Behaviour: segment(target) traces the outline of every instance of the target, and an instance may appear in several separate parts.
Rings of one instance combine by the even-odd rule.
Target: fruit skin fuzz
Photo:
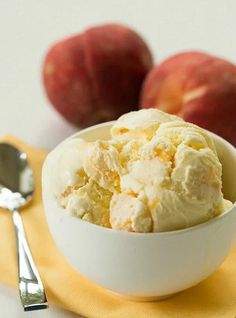
[[[116,24],[105,24],[107,25],[96,26],[88,29],[82,33],[62,40],[53,45],[46,55],[43,66],[43,81],[46,93],[50,101],[57,111],[70,122],[79,127],[84,127],[101,122],[116,119],[122,114],[138,108],[140,90],[143,81],[146,75],[153,65],[153,61],[149,48],[141,37],[135,32],[128,27]]]
[[[196,124],[221,136],[236,146],[236,66],[233,64],[223,59],[199,52],[194,51],[192,52],[185,52],[174,55],[152,69],[147,76],[143,84],[140,101],[141,108],[155,107],[172,114],[176,114],[185,120]]]

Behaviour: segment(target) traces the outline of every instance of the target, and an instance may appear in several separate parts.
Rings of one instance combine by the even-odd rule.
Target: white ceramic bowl
[[[236,235],[236,204],[225,213],[205,223],[186,229],[170,232],[142,234],[117,231],[94,225],[71,216],[63,209],[57,206],[56,202],[48,195],[47,186],[44,182],[45,164],[43,171],[43,199],[48,223],[53,237],[61,251],[70,264],[83,275],[92,281],[114,292],[133,299],[149,300],[177,293],[198,283],[214,272],[227,257]],[[218,154],[223,166],[223,190],[225,197],[235,202],[236,198],[236,149],[223,139],[211,133],[215,142]],[[98,139],[106,139],[110,137],[109,131],[112,123],[108,122],[88,128],[79,132],[70,138],[80,137],[90,141]]]

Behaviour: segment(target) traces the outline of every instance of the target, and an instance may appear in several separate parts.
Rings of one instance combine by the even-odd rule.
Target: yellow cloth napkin
[[[1,140],[12,143],[28,154],[29,160],[33,168],[36,179],[36,190],[32,204],[28,207],[22,210],[22,215],[25,228],[32,253],[41,275],[43,282],[45,286],[49,302],[86,317],[97,318],[170,318],[218,318],[236,318],[236,247],[231,253],[222,266],[210,277],[198,285],[175,296],[167,300],[158,302],[133,302],[122,299],[97,286],[84,278],[69,265],[60,253],[55,244],[49,232],[44,213],[41,198],[41,167],[46,156],[45,152],[34,148],[13,137],[9,136]],[[13,286],[17,286],[17,269],[15,243],[15,238],[10,213],[0,209],[0,281],[9,284]]]

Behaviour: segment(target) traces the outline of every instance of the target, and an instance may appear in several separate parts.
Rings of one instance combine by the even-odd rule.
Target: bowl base
[[[149,302],[162,301],[170,298],[178,294],[179,293],[174,293],[166,295],[160,296],[146,296],[142,297],[138,296],[129,296],[113,292],[114,291],[109,291],[113,294],[122,298],[126,300],[140,302]]]

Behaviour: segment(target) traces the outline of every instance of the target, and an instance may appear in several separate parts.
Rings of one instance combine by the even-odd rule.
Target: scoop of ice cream
[[[121,177],[121,191],[127,193],[143,194],[146,199],[146,208],[151,212],[154,232],[172,230],[191,226],[206,221],[220,213],[224,210],[222,202],[223,200],[221,179],[222,169],[213,144],[212,140],[205,131],[194,125],[180,121],[173,121],[160,124],[153,138],[142,145],[139,149],[139,155],[135,161],[130,165],[127,173]]]
[[[114,194],[111,201],[110,208],[110,222],[113,228],[119,230],[124,230],[134,232],[152,232],[152,220],[150,212],[145,204],[140,200],[134,196],[128,194],[122,193]]]
[[[90,179],[85,185],[71,191],[68,195],[64,195],[61,199],[61,205],[65,207],[69,213],[82,219],[101,226],[110,227],[110,224],[109,217],[110,219],[109,206],[112,194],[112,193],[101,187],[95,182]]]
[[[156,131],[161,123],[179,120],[182,120],[176,116],[165,113],[160,111],[156,112],[156,109],[142,109],[142,110],[130,112],[121,116],[114,125],[111,129],[111,134],[113,139],[118,140],[127,140],[129,141],[134,139],[145,140],[150,140],[154,136]]]
[[[119,230],[138,232],[157,232],[175,230],[195,225],[206,221],[230,208],[232,203],[223,198],[221,177],[222,169],[211,137],[207,132],[195,125],[185,122],[177,117],[162,112],[156,109],[148,109],[126,114],[116,121],[111,130],[111,139],[106,141],[86,142],[79,139],[73,139],[66,142],[50,154],[48,158],[51,176],[50,183],[60,205],[76,216],[93,223]]]
[[[119,161],[119,154],[116,148],[111,144],[107,141],[97,141],[91,148],[84,162],[84,169],[88,176],[90,178],[98,183],[103,188],[111,191],[115,191],[119,186],[119,177],[121,173],[121,167]]]
[[[88,180],[88,176],[84,173],[83,164],[84,160],[87,156],[89,150],[93,145],[93,143],[89,143],[79,138],[72,138],[64,142],[63,142],[52,151],[51,151],[47,157],[46,164],[43,168],[47,170],[44,174],[44,178],[46,179],[44,183],[49,191],[56,197],[60,197],[64,193],[68,193],[74,188],[84,186]]]

